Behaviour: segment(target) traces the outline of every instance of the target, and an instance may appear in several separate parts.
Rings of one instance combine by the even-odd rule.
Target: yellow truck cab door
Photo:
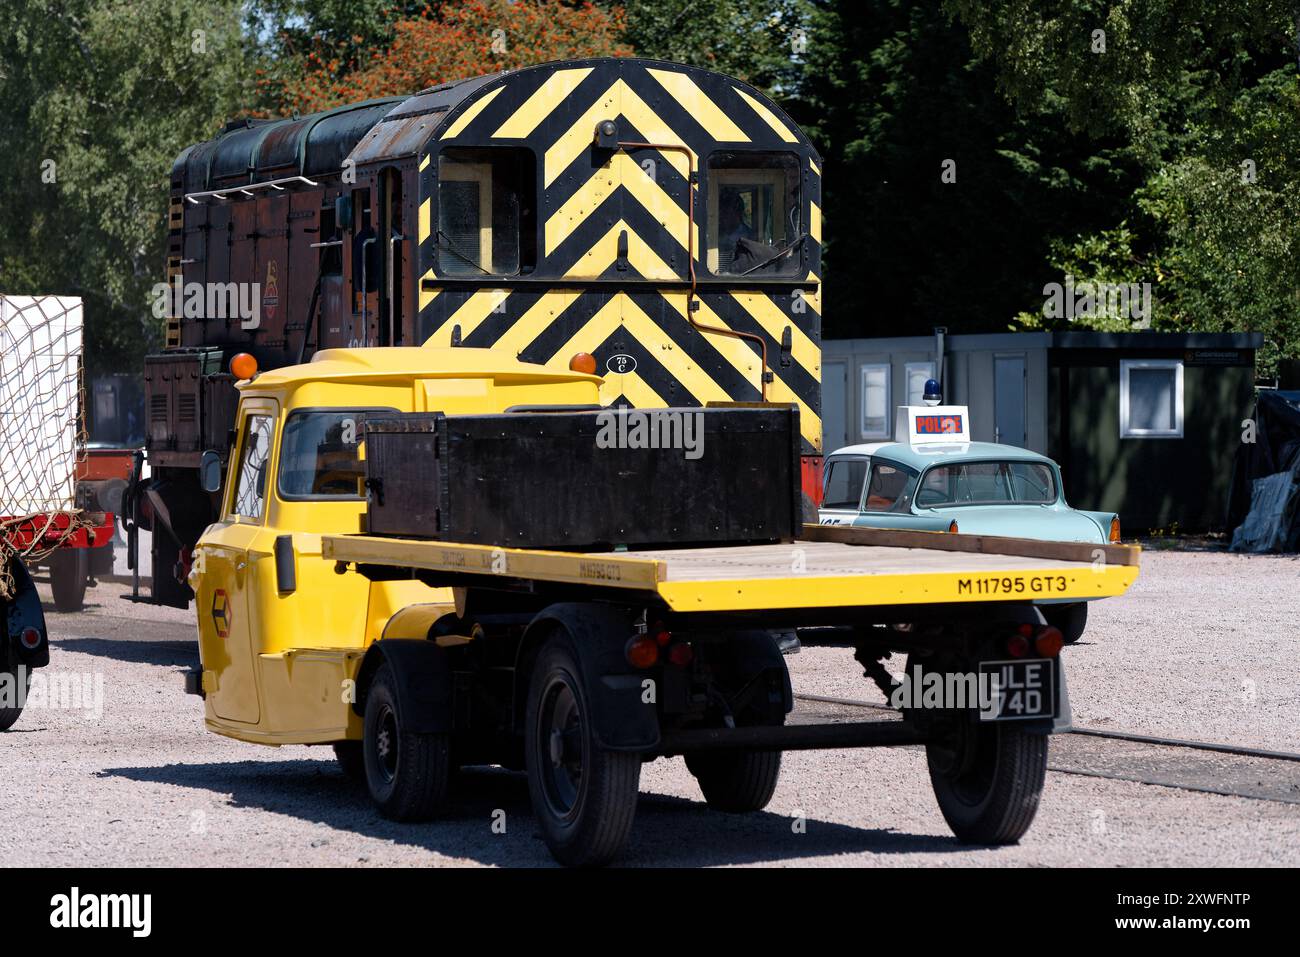
[[[202,571],[198,578],[196,601],[203,669],[214,674],[215,681],[205,683],[208,705],[218,719],[257,724],[260,718],[256,668],[257,652],[253,647],[255,629],[251,628],[252,595],[260,544],[271,488],[278,404],[268,399],[249,399],[241,403],[237,427],[238,443],[232,454],[221,519],[204,533],[202,541]]]

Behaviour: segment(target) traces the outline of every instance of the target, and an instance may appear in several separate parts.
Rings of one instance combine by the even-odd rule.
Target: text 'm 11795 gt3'
[[[1066,503],[1058,465],[1046,456],[1013,446],[969,440],[969,412],[966,406],[904,406],[897,409],[895,433],[902,440],[849,446],[833,451],[825,461],[823,502],[819,511],[820,524],[875,528],[897,528],[1073,542],[1111,543],[1120,541],[1120,522],[1116,513],[1075,510]],[[1037,602],[1048,622],[1061,630],[1067,642],[1076,642],[1086,628],[1086,603],[1043,600]]]

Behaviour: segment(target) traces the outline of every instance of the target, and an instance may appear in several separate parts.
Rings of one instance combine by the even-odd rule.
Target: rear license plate
[[[979,666],[982,699],[980,717],[981,721],[1002,721],[1053,718],[1057,715],[1056,674],[1056,659],[1019,659],[1021,660],[981,662]]]

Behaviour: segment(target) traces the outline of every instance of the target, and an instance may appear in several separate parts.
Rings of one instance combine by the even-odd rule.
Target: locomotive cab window
[[[713,274],[724,275],[785,276],[798,274],[802,259],[801,245],[806,237],[800,218],[798,160],[793,153],[758,153],[720,152],[711,155],[708,163],[707,246],[707,266]]]
[[[536,216],[535,163],[531,151],[516,148],[469,149],[451,148],[438,155],[438,221],[435,239],[440,276],[513,275],[530,271],[535,263],[535,231]]]

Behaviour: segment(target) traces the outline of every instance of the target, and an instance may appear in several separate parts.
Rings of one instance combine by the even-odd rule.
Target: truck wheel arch
[[[576,650],[592,709],[594,731],[601,746],[609,750],[643,751],[652,749],[659,744],[660,732],[656,706],[642,702],[642,681],[651,676],[632,667],[624,657],[624,645],[634,632],[633,611],[627,607],[590,603],[569,602],[552,604],[537,614],[528,625],[517,649],[512,700],[512,727],[518,733],[523,734],[532,665],[545,641],[559,630],[568,634]]]
[[[388,662],[395,682],[398,700],[410,731],[421,734],[450,732],[452,728],[453,680],[451,667],[446,651],[433,642],[425,639],[387,638],[374,642],[366,652],[356,676],[356,695],[351,707],[359,715],[364,716],[367,693],[370,683],[381,665]]]

